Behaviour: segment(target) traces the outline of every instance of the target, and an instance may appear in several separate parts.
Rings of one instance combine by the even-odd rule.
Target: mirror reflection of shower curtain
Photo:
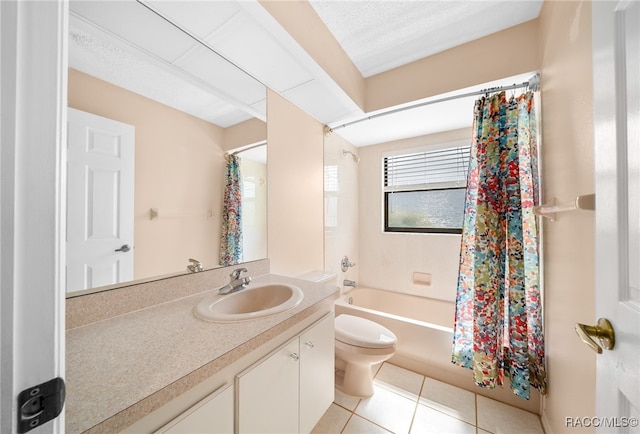
[[[240,170],[240,156],[227,154],[225,157],[227,161],[225,180],[225,188],[223,200],[222,228],[221,235],[219,264],[223,266],[234,265],[242,261],[242,184]]]

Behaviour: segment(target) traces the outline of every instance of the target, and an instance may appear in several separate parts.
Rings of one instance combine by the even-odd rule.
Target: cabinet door
[[[300,335],[300,433],[309,433],[332,403],[334,399],[334,317],[333,313],[318,322],[312,327]]]
[[[234,425],[234,400],[233,393],[234,389],[230,384],[219,389],[208,397],[204,399],[158,431],[156,433],[169,434],[226,434],[233,433]]]
[[[237,403],[237,427],[239,433],[281,434],[298,433],[298,390],[299,352],[298,337],[286,344],[258,363],[236,377]]]

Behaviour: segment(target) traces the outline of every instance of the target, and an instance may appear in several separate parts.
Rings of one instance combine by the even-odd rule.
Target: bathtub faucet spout
[[[356,287],[356,282],[352,280],[345,279],[343,282],[343,285],[346,286]]]

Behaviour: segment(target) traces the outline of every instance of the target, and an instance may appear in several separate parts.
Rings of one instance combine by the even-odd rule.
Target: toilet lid
[[[369,348],[385,348],[394,346],[397,341],[395,334],[386,328],[372,321],[363,318],[345,314],[340,314],[335,319],[335,335],[337,340],[350,345]]]

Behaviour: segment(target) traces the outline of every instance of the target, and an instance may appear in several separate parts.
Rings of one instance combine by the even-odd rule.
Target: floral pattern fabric
[[[503,385],[505,375],[509,377],[513,393],[525,399],[529,399],[531,386],[546,394],[546,382],[540,289],[538,221],[532,210],[538,203],[538,170],[537,135],[533,92],[506,99],[505,91],[477,100],[474,109],[473,140],[471,148],[461,246],[452,357],[453,363],[473,370],[474,382],[481,387],[492,388]]]
[[[240,170],[240,157],[233,155],[226,155],[227,160],[225,180],[225,188],[223,200],[222,228],[221,235],[219,264],[225,266],[234,265],[240,262],[242,258],[242,188]]]

